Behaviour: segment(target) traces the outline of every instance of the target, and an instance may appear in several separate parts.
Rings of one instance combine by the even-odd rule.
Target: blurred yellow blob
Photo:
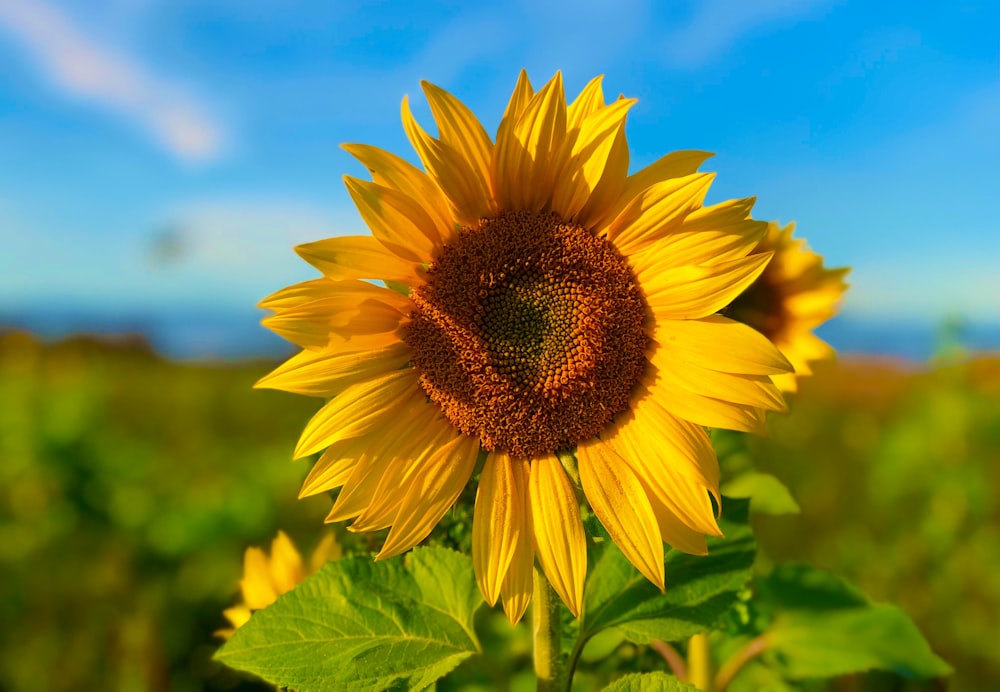
[[[308,566],[304,564],[302,556],[290,538],[282,530],[278,532],[271,545],[270,557],[259,547],[250,547],[245,550],[243,576],[240,582],[242,602],[222,612],[232,624],[232,628],[216,630],[216,636],[228,639],[235,631],[249,620],[252,612],[268,607],[281,595],[291,590],[308,576],[316,572],[328,561],[338,559],[341,555],[341,549],[333,534],[326,534],[313,551]]]

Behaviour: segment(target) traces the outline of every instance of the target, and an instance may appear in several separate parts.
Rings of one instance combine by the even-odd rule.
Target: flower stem
[[[715,678],[715,686],[716,692],[725,692],[729,685],[743,667],[766,650],[768,643],[764,636],[759,636],[748,643],[730,659],[723,664]]]
[[[688,676],[687,667],[684,660],[675,648],[668,643],[657,640],[650,643],[650,647],[659,653],[664,659],[673,673],[680,681],[685,683],[689,681]]]
[[[542,692],[555,692],[561,688],[560,681],[562,674],[561,638],[559,608],[559,600],[541,569],[536,564],[534,568],[533,581],[532,615],[534,658],[534,668],[537,680],[537,691]]]
[[[688,646],[688,666],[689,682],[703,692],[713,692],[712,664],[708,633],[699,633],[690,638]]]

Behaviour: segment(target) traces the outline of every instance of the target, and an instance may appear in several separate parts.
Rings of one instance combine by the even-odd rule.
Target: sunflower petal
[[[329,398],[335,396],[350,384],[399,369],[411,359],[412,353],[405,343],[398,341],[384,348],[363,351],[305,350],[290,358],[273,371],[255,383],[254,387],[281,390],[304,395]]]
[[[321,408],[306,425],[294,452],[293,458],[300,458],[314,453],[339,440],[360,436],[371,431],[384,421],[391,420],[397,413],[397,409],[402,409],[409,405],[418,388],[417,373],[411,369],[389,373],[351,385]]]
[[[244,561],[243,578],[240,583],[241,590],[244,601],[250,609],[257,610],[265,608],[275,601],[279,595],[272,582],[267,556],[261,548],[251,547],[244,552]]]
[[[536,553],[547,578],[572,613],[579,616],[587,565],[586,542],[578,501],[569,480],[558,459],[551,454],[532,459],[529,483],[529,492]]]
[[[485,196],[479,186],[474,181],[474,174],[470,165],[458,151],[437,139],[430,137],[416,122],[409,107],[408,99],[404,98],[402,105],[402,117],[404,128],[409,139],[428,172],[447,197],[452,218],[460,225],[473,225],[481,218],[491,215],[496,209],[494,202],[489,196]]]
[[[715,175],[708,173],[669,179],[655,184],[638,194],[607,228],[607,237],[627,256],[647,245],[657,241],[676,228],[691,211],[700,207]]]
[[[362,217],[371,230],[374,237],[397,256],[416,263],[429,262],[442,241],[442,232],[450,229],[439,229],[417,201],[393,188],[345,175],[345,184]]]
[[[663,320],[657,324],[653,336],[667,358],[698,359],[706,367],[723,372],[756,375],[772,375],[790,372],[791,366],[789,362],[767,338],[749,326],[720,315],[710,315],[699,319],[679,320]]]
[[[425,538],[457,499],[471,476],[479,450],[479,440],[459,433],[452,440],[437,448],[413,475],[403,497],[396,519],[376,560],[388,558],[405,552]]]
[[[605,107],[605,102],[602,87],[603,75],[598,75],[589,82],[574,101],[567,108],[567,130],[572,130],[580,127],[582,123],[587,117]]]
[[[301,499],[337,488],[345,484],[370,445],[365,438],[353,438],[335,443],[326,449],[310,470],[300,489],[298,498]]]
[[[298,550],[286,534],[279,530],[271,545],[270,562],[270,570],[272,581],[278,593],[282,594],[291,590],[305,578],[305,573],[302,558]]]
[[[488,200],[491,196],[490,177],[490,168],[493,150],[493,144],[482,125],[476,117],[463,103],[446,91],[426,81],[422,81],[421,84],[438,127],[440,140],[458,152],[467,163],[473,175],[473,180],[483,198]]]
[[[635,99],[622,99],[586,117],[575,132],[571,151],[563,167],[556,176],[552,202],[552,209],[567,219],[573,219],[583,208],[607,171],[606,166],[614,148],[618,133],[624,129],[625,117],[630,107],[635,104]]]
[[[295,250],[297,254],[332,280],[363,279],[396,281],[408,285],[412,285],[420,280],[419,265],[413,262],[407,262],[385,248],[374,236],[339,236],[297,246]]]
[[[417,200],[440,229],[452,229],[454,224],[448,200],[438,185],[429,175],[398,156],[374,146],[359,144],[342,144],[342,148],[352,155],[368,169],[375,183],[394,188],[411,198]]]
[[[650,277],[642,284],[650,308],[657,321],[704,318],[725,308],[760,276],[770,259],[770,253],[763,253],[710,265],[695,265],[670,269]]]
[[[517,486],[512,462],[509,456],[499,451],[488,455],[480,478],[476,497],[472,541],[472,554],[477,580],[484,598],[489,605],[495,604],[515,551],[522,529],[522,504],[526,498],[520,494]]]
[[[520,527],[510,564],[500,588],[500,592],[505,612],[511,624],[516,625],[523,616],[531,597],[533,588],[534,553],[534,538],[529,499],[529,483],[530,465],[526,459],[510,459],[510,469],[512,473],[512,489],[521,500],[518,514],[511,519]]]
[[[616,544],[639,571],[662,590],[664,586],[664,551],[657,521],[645,489],[629,465],[601,440],[595,439],[577,447],[577,457],[581,484],[593,510]]]
[[[497,196],[497,203],[502,209],[538,211],[551,199],[555,173],[562,162],[556,158],[566,134],[566,107],[561,76],[559,72],[530,100],[518,120],[497,145],[498,163],[502,165],[495,173],[493,186]]]

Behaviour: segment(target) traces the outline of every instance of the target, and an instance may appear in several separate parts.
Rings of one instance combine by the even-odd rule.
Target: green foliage
[[[767,656],[788,679],[831,677],[875,669],[890,671],[909,677],[931,678],[950,674],[950,667],[931,652],[929,645],[906,613],[894,606],[872,604],[856,588],[831,573],[804,565],[778,567],[771,575],[758,580],[758,594],[766,608],[773,608],[777,615],[764,634],[767,645]]]
[[[751,500],[751,512],[756,513],[773,515],[798,514],[801,510],[788,489],[778,478],[771,474],[750,471],[742,474],[723,484],[722,491],[725,495],[735,498],[746,498]]]
[[[669,550],[665,558],[667,589],[662,593],[635,569],[611,541],[603,540],[592,549],[592,564],[589,568],[579,635],[585,640],[603,629],[614,627],[628,639],[637,643],[648,643],[654,640],[677,641],[710,628],[737,599],[738,592],[748,580],[755,553],[753,534],[747,522],[747,503],[738,499],[723,502],[725,515],[720,523],[727,538],[709,540],[709,556],[691,556],[675,550]]]
[[[441,548],[417,548],[404,558],[375,563],[367,556],[348,557],[328,565],[270,606],[254,614],[215,655],[226,664],[255,674],[274,684],[306,692],[318,692],[342,690],[424,689],[480,648],[472,626],[475,609],[482,604],[469,557]]]
[[[659,672],[640,674],[630,674],[618,679],[608,686],[604,688],[604,692],[697,692],[697,688],[685,683],[680,682],[678,678]]]

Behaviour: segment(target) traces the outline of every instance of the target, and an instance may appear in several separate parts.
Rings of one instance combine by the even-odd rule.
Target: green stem
[[[533,581],[532,614],[534,656],[534,668],[537,680],[537,692],[555,692],[559,690],[562,673],[561,638],[559,608],[559,600],[540,568],[536,564],[534,568]]]
[[[750,641],[730,659],[723,664],[715,678],[715,692],[725,692],[731,682],[747,663],[763,653],[769,644],[763,635]]]
[[[699,633],[690,638],[688,646],[688,666],[689,682],[696,687],[704,692],[713,692],[712,662],[709,641],[707,633]]]

